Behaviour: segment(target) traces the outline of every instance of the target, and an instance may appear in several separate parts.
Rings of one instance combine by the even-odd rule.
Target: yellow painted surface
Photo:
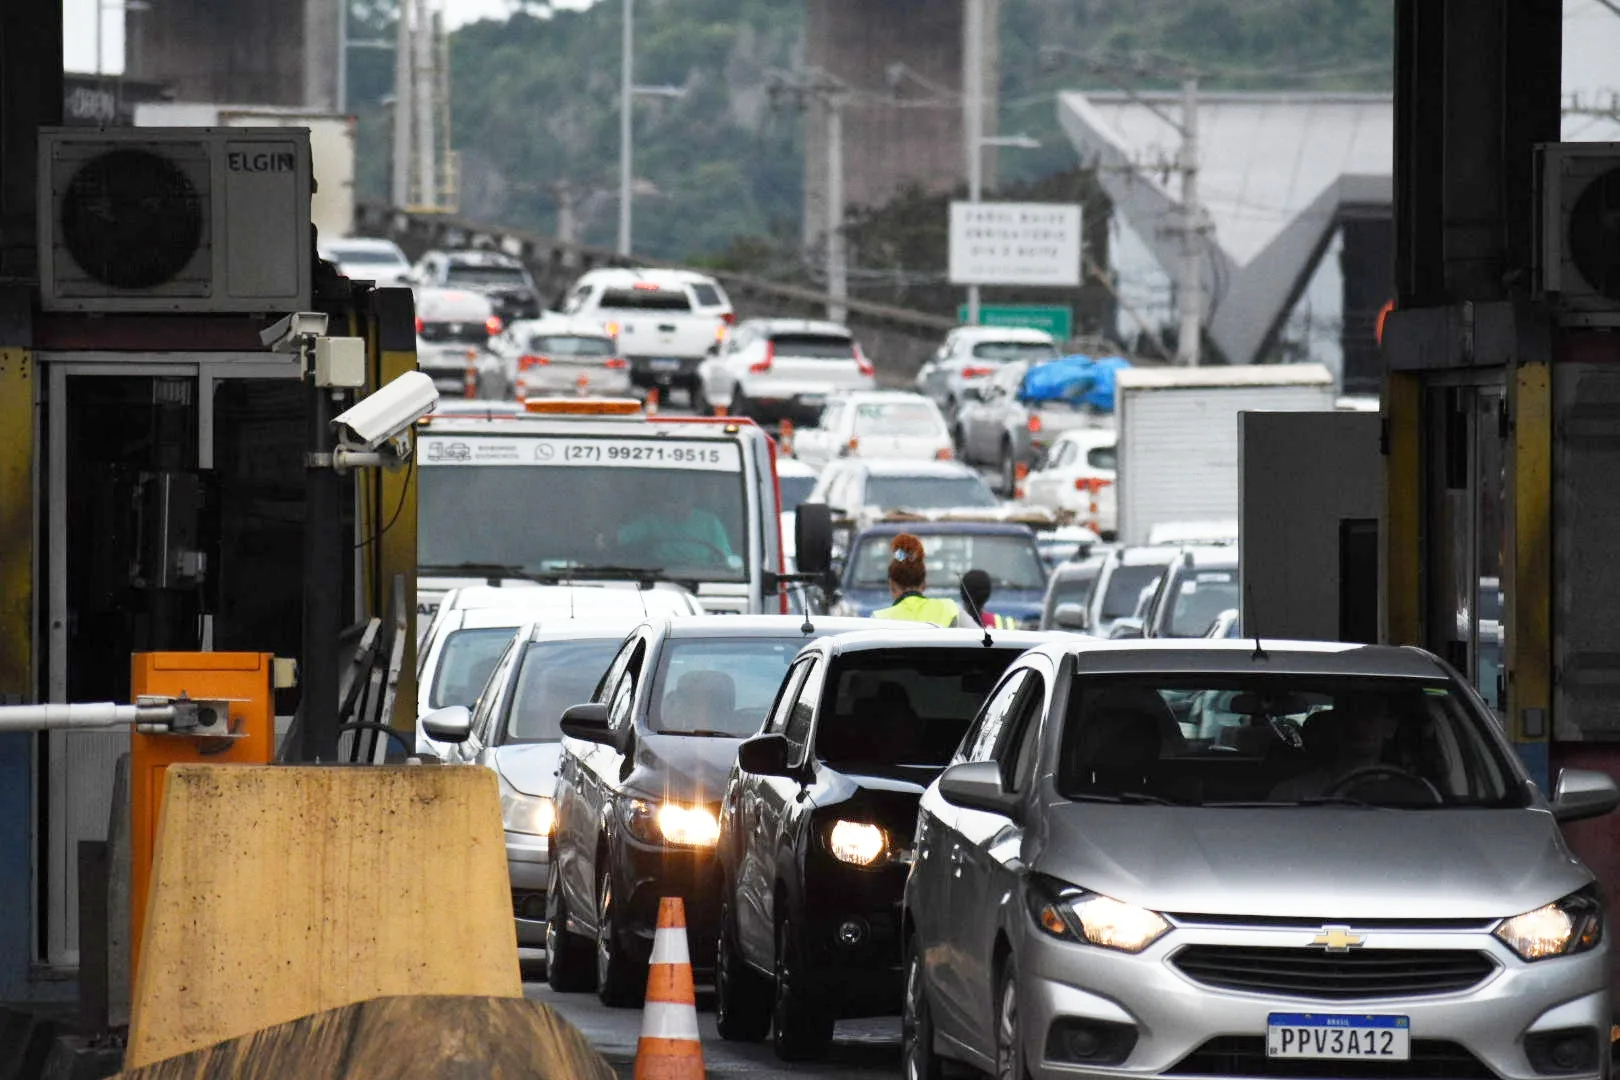
[[[300,767],[177,764],[168,769],[125,1069],[131,1069],[317,1012],[381,996],[430,994],[520,997],[521,989],[496,779],[491,771],[476,766]]]
[[[416,645],[418,630],[416,610],[418,521],[418,468],[414,461],[403,470],[381,472],[376,481],[380,486],[379,504],[385,516],[381,525],[387,528],[378,545],[376,564],[380,580],[387,584],[396,574],[403,577],[409,629],[406,640],[406,650],[399,676],[392,723],[397,730],[410,733],[414,745],[417,700],[416,671]],[[405,372],[417,370],[416,352],[380,351],[377,385],[382,385]],[[388,593],[385,587],[382,614],[386,619]]]
[[[1509,385],[1509,404],[1513,425],[1508,472],[1509,508],[1505,549],[1508,556],[1505,564],[1507,704],[1511,736],[1517,741],[1546,741],[1551,726],[1552,480],[1552,404],[1549,365],[1534,362],[1517,368]],[[1543,732],[1534,740],[1523,731],[1525,709],[1543,709]]]
[[[0,700],[14,694],[22,701],[33,701],[33,570],[35,535],[34,500],[34,384],[35,364],[30,350],[0,347]]]
[[[1421,596],[1422,526],[1421,383],[1416,375],[1390,372],[1385,382],[1384,413],[1387,435],[1385,466],[1386,515],[1384,525],[1381,575],[1384,585],[1381,625],[1382,642],[1392,644],[1421,644]]]

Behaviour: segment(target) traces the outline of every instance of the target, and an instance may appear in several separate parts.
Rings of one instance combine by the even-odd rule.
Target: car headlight
[[[845,820],[835,821],[826,834],[826,848],[838,860],[860,866],[871,866],[883,856],[889,847],[887,834],[881,827],[868,823]]]
[[[1603,922],[1601,904],[1595,889],[1589,886],[1558,901],[1504,920],[1494,931],[1495,936],[1526,962],[1583,952],[1595,947],[1602,940]]]
[[[501,805],[503,826],[507,831],[536,836],[548,836],[553,833],[555,824],[555,807],[552,798],[526,795],[516,791],[502,780],[501,788]]]
[[[718,842],[719,822],[713,811],[703,806],[635,799],[626,800],[622,814],[625,826],[633,836],[645,843],[700,847],[712,847]]]
[[[1049,879],[1033,878],[1026,896],[1031,915],[1040,930],[1053,937],[1134,954],[1142,952],[1170,930],[1168,922],[1157,912],[1074,887],[1061,885]]]

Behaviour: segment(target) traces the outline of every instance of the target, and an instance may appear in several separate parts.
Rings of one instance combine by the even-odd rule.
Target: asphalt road
[[[722,1041],[715,1030],[712,992],[705,986],[698,987],[698,1017],[706,1072],[710,1076],[745,1076],[762,1080],[790,1078],[898,1077],[901,1069],[899,1017],[839,1022],[834,1045],[829,1057],[822,1062],[786,1064],[777,1059],[768,1041],[749,1044]],[[640,1009],[614,1009],[601,1005],[593,993],[556,994],[542,981],[526,981],[525,996],[551,1006],[582,1031],[621,1077],[631,1078],[642,1016]],[[525,979],[533,979],[542,964],[525,964]]]

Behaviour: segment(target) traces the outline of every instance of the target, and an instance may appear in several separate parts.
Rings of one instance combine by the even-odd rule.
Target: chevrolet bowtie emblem
[[[1311,945],[1324,947],[1327,952],[1345,953],[1363,944],[1365,939],[1363,935],[1352,933],[1347,926],[1324,926],[1322,930],[1312,941]]]

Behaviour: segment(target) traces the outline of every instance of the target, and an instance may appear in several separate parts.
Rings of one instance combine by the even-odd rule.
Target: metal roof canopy
[[[1304,289],[1338,225],[1347,218],[1392,214],[1393,102],[1386,94],[1220,92],[1199,95],[1201,201],[1214,231],[1205,240],[1204,295],[1215,303],[1202,314],[1212,338],[1232,364],[1252,363],[1259,357]],[[1101,185],[1163,268],[1174,272],[1182,241],[1173,230],[1182,209],[1178,194],[1155,174],[1160,164],[1172,162],[1181,136],[1143,101],[1173,113],[1179,111],[1180,94],[1155,92],[1139,94],[1067,92],[1058,96],[1058,117],[1083,163],[1099,167]]]

